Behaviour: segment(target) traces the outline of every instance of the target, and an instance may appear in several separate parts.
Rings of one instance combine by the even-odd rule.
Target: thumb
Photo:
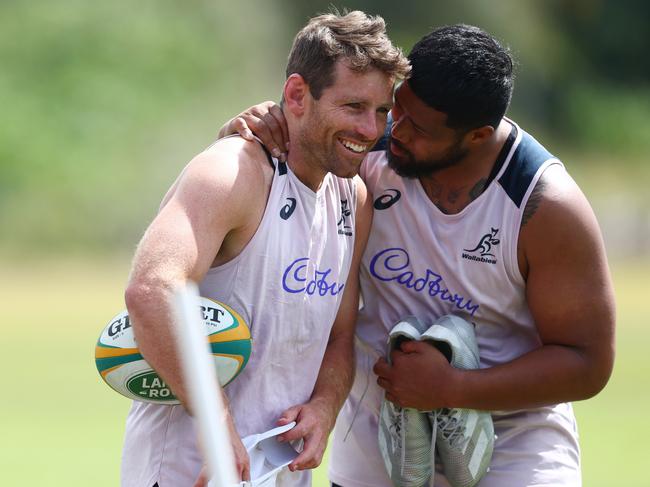
[[[424,346],[423,342],[421,342],[414,340],[410,340],[402,343],[400,347],[401,351],[405,353],[412,353],[416,352],[422,348],[420,348],[423,344]]]
[[[301,406],[293,406],[284,411],[279,418],[276,423],[279,426],[283,426],[294,421],[296,421],[300,412]]]

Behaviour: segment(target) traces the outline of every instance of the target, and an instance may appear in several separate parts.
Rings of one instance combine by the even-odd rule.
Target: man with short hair
[[[374,221],[361,265],[361,288],[364,303],[357,322],[357,368],[354,386],[339,416],[331,446],[329,478],[342,487],[389,487],[391,483],[377,442],[380,405],[383,397],[400,407],[417,409],[439,423],[431,447],[466,441],[474,425],[453,420],[461,409],[491,410],[497,436],[489,472],[478,483],[481,487],[526,486],[576,486],[581,484],[580,457],[575,418],[569,401],[591,398],[606,385],[613,366],[615,309],[612,286],[600,230],[589,204],[560,161],[505,115],[513,87],[513,63],[509,52],[494,38],[475,26],[455,25],[435,29],[416,44],[410,53],[412,76],[397,89],[388,136],[365,160],[360,173],[374,197]],[[422,341],[408,341],[392,354],[390,364],[383,358],[390,328],[407,314],[429,324],[450,313],[473,323],[480,352],[480,370],[454,369],[442,352]],[[277,113],[264,104],[235,117],[221,131],[243,130],[248,125],[272,148],[283,148]],[[434,486],[450,486],[443,459],[437,454]],[[482,458],[468,458],[465,467],[472,471]]]
[[[286,164],[270,158],[259,143],[232,137],[217,142],[189,162],[164,199],[159,212],[147,230],[137,249],[125,297],[138,343],[144,357],[171,388],[183,405],[172,406],[134,402],[128,418],[122,466],[122,485],[138,487],[191,485],[197,480],[202,464],[173,336],[171,300],[174,290],[189,280],[197,281],[202,295],[226,303],[237,311],[250,326],[254,346],[246,369],[224,390],[230,406],[227,420],[240,478],[249,479],[249,459],[240,439],[295,421],[296,427],[282,435],[284,441],[303,440],[304,449],[277,478],[277,486],[310,485],[309,469],[319,464],[337,414],[350,388],[353,371],[352,347],[358,299],[358,265],[371,222],[371,208],[365,187],[356,175],[361,161],[383,133],[396,79],[408,74],[408,62],[386,37],[384,20],[357,11],[345,15],[331,14],[315,17],[297,34],[290,55],[282,109],[294,147]]]

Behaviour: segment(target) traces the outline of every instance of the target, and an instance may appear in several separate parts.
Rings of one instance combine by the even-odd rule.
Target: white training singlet
[[[247,366],[237,378],[225,388],[238,432],[243,437],[273,429],[282,412],[289,407],[307,402],[312,392],[348,275],[354,247],[356,198],[355,181],[327,174],[319,190],[314,192],[304,185],[285,164],[274,160],[275,172],[264,215],[253,238],[236,258],[209,271],[200,286],[201,295],[226,303],[238,312],[250,326],[252,337],[252,352]],[[182,406],[157,405],[134,401],[128,417],[122,464],[122,487],[151,487],[157,482],[159,487],[192,486],[204,462],[197,448],[193,421]],[[278,486],[310,485],[309,471],[291,473],[287,469],[278,476]]]
[[[455,314],[475,324],[482,367],[490,367],[508,362],[540,346],[541,342],[526,301],[524,280],[518,268],[517,245],[523,212],[529,197],[543,171],[552,164],[561,164],[534,139],[513,123],[511,133],[497,161],[498,172],[483,193],[457,214],[443,214],[429,198],[418,179],[402,178],[389,168],[385,151],[371,153],[362,166],[361,174],[374,198],[374,215],[369,241],[361,264],[361,286],[364,303],[357,324],[357,369],[353,389],[339,416],[330,452],[330,480],[344,487],[391,487],[378,447],[377,424],[382,392],[371,369],[378,357],[385,355],[388,332],[398,320],[408,315],[415,315],[425,324],[447,314]],[[492,413],[497,439],[490,471],[480,483],[480,487],[527,486],[580,486],[580,466],[576,424],[570,403],[533,409]],[[435,476],[435,486],[449,485],[438,467]]]

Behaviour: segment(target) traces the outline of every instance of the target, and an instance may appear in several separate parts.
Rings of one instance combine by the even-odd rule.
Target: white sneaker
[[[432,474],[431,461],[432,444],[435,440],[435,436],[427,414],[411,408],[402,408],[383,398],[380,411],[378,440],[383,459],[392,482],[396,487],[422,487],[428,484]],[[407,317],[396,324],[389,334],[387,360],[391,364],[391,351],[399,348],[402,342],[406,340],[418,340],[423,326],[415,317]]]
[[[437,410],[429,413],[430,422],[437,425],[435,445],[443,465],[444,473],[452,487],[471,487],[476,485],[489,469],[495,439],[492,419],[490,412],[468,409],[454,408]],[[429,341],[444,354],[454,367],[462,369],[476,369],[480,367],[478,347],[472,324],[454,315],[447,315],[439,319],[421,335],[421,340]]]

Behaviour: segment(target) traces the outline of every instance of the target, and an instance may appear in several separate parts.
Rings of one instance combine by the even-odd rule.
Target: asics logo
[[[285,199],[287,199],[288,203],[283,206],[280,211],[280,217],[285,220],[288,220],[294,211],[296,206],[296,199],[294,198],[289,197]]]
[[[385,190],[385,193],[380,196],[375,200],[373,205],[375,209],[380,210],[384,210],[389,208],[398,201],[401,197],[401,192],[396,189],[390,188]]]

